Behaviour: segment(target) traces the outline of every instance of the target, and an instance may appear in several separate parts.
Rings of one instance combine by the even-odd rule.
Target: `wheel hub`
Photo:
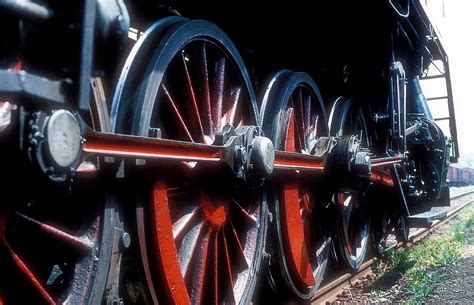
[[[202,208],[204,213],[204,216],[208,223],[215,227],[219,228],[227,222],[229,206],[227,202],[222,202],[216,205],[212,201],[208,196],[202,193],[200,198]]]
[[[345,187],[352,184],[353,180],[358,181],[360,177],[370,177],[371,169],[371,164],[370,153],[368,149],[361,147],[361,143],[357,136],[352,135],[346,136],[345,135],[339,137],[336,144],[330,152],[326,169],[328,174]],[[343,179],[341,181],[341,177],[348,177]]]

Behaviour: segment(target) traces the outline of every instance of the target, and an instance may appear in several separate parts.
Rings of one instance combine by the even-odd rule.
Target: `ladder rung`
[[[438,97],[433,97],[427,98],[428,101],[435,100],[448,99],[448,96],[440,96]]]
[[[448,120],[451,118],[449,117],[442,117],[440,118],[435,118],[434,121],[439,121]]]
[[[435,79],[442,78],[446,77],[445,74],[439,74],[437,75],[433,75],[420,78],[420,80],[424,80]]]

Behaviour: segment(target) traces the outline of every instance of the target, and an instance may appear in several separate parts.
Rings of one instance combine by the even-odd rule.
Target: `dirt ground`
[[[460,260],[456,265],[443,267],[436,271],[440,274],[444,274],[448,276],[446,280],[438,284],[437,290],[433,296],[426,301],[429,302],[444,302],[442,303],[451,302],[470,303],[474,302],[474,230],[471,226],[468,236],[468,242],[466,246],[464,246],[462,255]]]

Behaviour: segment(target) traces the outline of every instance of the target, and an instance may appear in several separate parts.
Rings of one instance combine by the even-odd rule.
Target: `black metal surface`
[[[80,55],[80,68],[78,72],[79,91],[78,92],[78,109],[86,111],[89,109],[90,97],[90,79],[92,75],[93,54],[94,50],[94,35],[96,11],[96,0],[84,0],[83,9],[82,32],[82,39],[80,47],[81,48]]]
[[[335,205],[336,214],[335,239],[335,248],[338,260],[342,261],[350,268],[356,270],[362,265],[370,245],[370,234],[371,230],[370,213],[370,206],[366,200],[367,182],[364,178],[355,179],[341,173],[335,176],[331,181],[331,185],[334,193],[333,198]],[[350,167],[350,149],[354,146],[350,144],[353,136],[359,137],[359,141],[358,145],[361,149],[370,147],[370,140],[365,118],[362,109],[349,98],[339,97],[334,101],[331,111],[329,124],[330,128],[330,134],[333,136],[342,136],[340,139],[347,143],[341,143],[341,149],[335,153],[342,156],[335,157],[347,167]]]
[[[446,210],[432,210],[418,214],[410,215],[408,218],[408,225],[411,227],[422,228],[426,228],[430,227],[433,221],[444,218],[447,214]]]
[[[453,89],[452,91],[451,77],[449,65],[449,60],[447,54],[444,58],[445,78],[448,97],[449,122],[450,132],[452,140],[453,150],[452,156],[450,158],[450,162],[455,163],[457,162],[460,155],[458,139],[455,113],[454,104]]]
[[[327,210],[322,203],[327,195],[320,188],[320,184],[313,184],[301,181],[297,184],[298,190],[298,196],[308,196],[315,212],[309,212],[309,216],[301,215],[301,219],[294,219],[292,224],[286,223],[285,214],[289,214],[284,203],[291,198],[287,198],[284,189],[286,185],[284,179],[273,185],[270,198],[274,201],[268,207],[275,218],[269,234],[268,257],[270,262],[268,268],[273,288],[282,295],[287,291],[292,295],[303,300],[311,299],[324,278],[331,245],[330,225],[323,217],[329,215]],[[267,85],[261,106],[261,122],[263,130],[272,140],[276,149],[283,151],[292,149],[303,154],[312,155],[329,150],[318,147],[318,140],[329,135],[327,116],[323,101],[318,88],[313,79],[306,73],[281,70],[274,74]],[[292,264],[293,254],[290,249],[287,232],[289,226],[312,221],[310,219],[317,219],[316,224],[310,232],[306,231],[303,237],[307,241],[306,248],[312,241],[316,254],[309,252],[312,274],[314,278],[314,285],[302,284],[300,276]],[[287,133],[293,119],[297,135]],[[299,210],[300,202],[286,202]],[[311,123],[307,122],[309,118],[317,120]],[[289,238],[301,238],[294,236],[289,236]],[[301,248],[301,252],[309,250]],[[327,146],[331,146],[328,140]]]
[[[406,139],[405,135],[406,125],[406,78],[405,71],[401,62],[395,62],[390,65],[390,79],[389,92],[390,113],[391,123],[390,138],[391,142],[388,149],[388,154],[392,155],[393,153],[398,154],[404,153],[406,149]]]
[[[41,4],[32,1],[12,0],[2,0],[0,3],[0,9],[8,11],[9,13],[17,16],[22,19],[25,19],[31,21],[45,21],[52,17],[53,13],[48,6],[43,3]]]
[[[0,70],[0,97],[5,100],[14,100],[19,104],[23,103],[40,107],[50,108],[54,106],[65,107],[67,99],[67,81],[51,80],[44,77],[32,74],[22,71]]]
[[[420,77],[416,76],[408,79],[407,90],[407,101],[408,99],[407,108],[407,112],[424,114],[423,115],[430,120],[434,119],[428,105],[427,100],[431,100],[429,98],[427,99],[424,94],[421,87],[419,78]]]

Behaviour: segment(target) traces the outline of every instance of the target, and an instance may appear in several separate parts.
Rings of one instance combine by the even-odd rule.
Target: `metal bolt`
[[[130,247],[131,243],[131,239],[130,235],[126,232],[125,231],[122,235],[122,239],[121,237],[123,247],[127,249]]]

